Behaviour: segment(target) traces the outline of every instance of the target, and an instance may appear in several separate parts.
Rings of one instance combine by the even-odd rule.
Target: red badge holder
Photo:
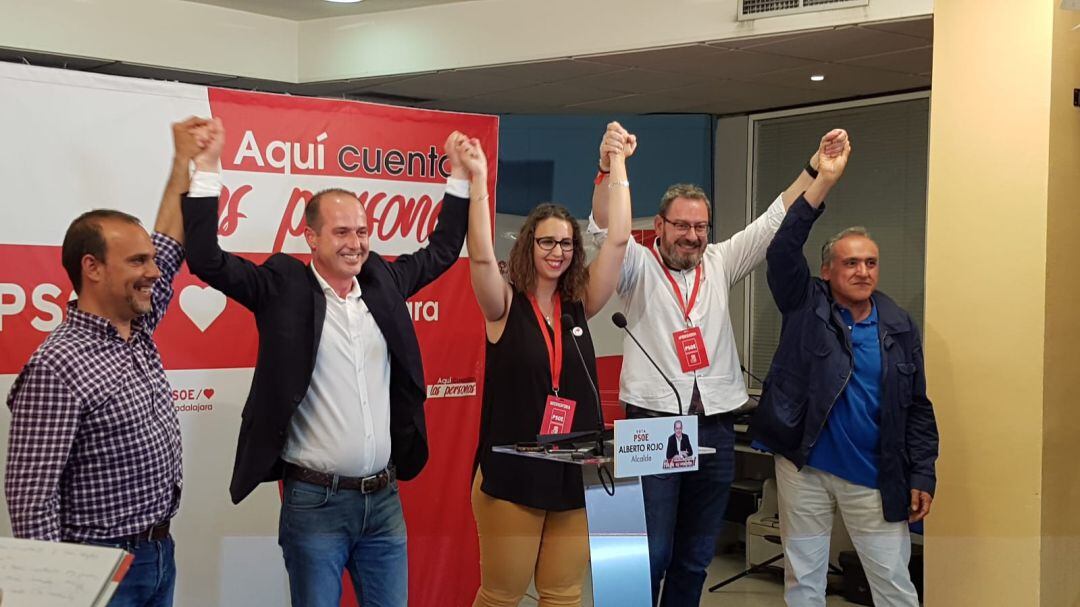
[[[553,395],[549,395],[546,402],[542,424],[539,435],[561,434],[570,432],[572,425],[576,407],[575,401]]]
[[[676,352],[683,372],[690,372],[709,367],[709,362],[700,326],[674,332],[673,337]]]

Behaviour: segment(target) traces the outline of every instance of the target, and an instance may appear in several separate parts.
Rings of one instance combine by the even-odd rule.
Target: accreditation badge
[[[673,338],[677,355],[684,373],[706,368],[710,365],[706,352],[702,333],[700,327],[692,327],[687,329],[674,332]]]
[[[560,434],[569,432],[572,426],[576,405],[575,401],[549,394],[547,398],[539,435]]]

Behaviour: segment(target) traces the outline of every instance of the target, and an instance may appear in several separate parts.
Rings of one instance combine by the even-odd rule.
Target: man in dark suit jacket
[[[677,456],[686,457],[693,455],[693,451],[689,437],[683,433],[683,423],[679,420],[674,421],[674,433],[670,435],[667,443],[666,458],[669,462]]]
[[[286,254],[276,254],[260,265],[222,251],[217,242],[219,178],[217,169],[224,132],[219,122],[205,153],[197,157],[191,190],[182,203],[191,272],[253,312],[259,333],[259,348],[253,380],[243,412],[230,492],[237,504],[261,482],[285,479],[279,539],[289,576],[292,605],[338,606],[343,568],[349,568],[360,604],[407,605],[406,534],[395,478],[412,479],[422,470],[428,456],[423,405],[426,395],[420,350],[405,300],[446,271],[458,259],[467,228],[468,181],[451,144],[464,135],[454,132],[446,145],[453,169],[438,222],[427,247],[389,262],[370,250],[366,212],[356,197],[346,190],[332,189],[313,195],[305,210],[305,237],[313,255],[310,266]]]

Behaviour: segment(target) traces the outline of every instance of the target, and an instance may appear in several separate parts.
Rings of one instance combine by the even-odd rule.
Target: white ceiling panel
[[[595,75],[564,81],[569,85],[579,84],[584,87],[615,91],[623,93],[647,93],[697,84],[710,79],[704,76],[690,75],[678,73],[630,68],[605,74]]]
[[[893,71],[911,74],[926,74],[931,72],[933,50],[931,46],[879,55],[863,57],[841,61],[844,64],[881,70]]]
[[[767,73],[747,78],[749,82],[793,88],[838,98],[928,87],[930,83],[927,77],[843,64],[817,64],[806,67]],[[814,82],[809,79],[811,74],[823,74],[827,78],[821,82]]]
[[[914,20],[907,20],[864,24],[859,27],[879,30],[921,38],[929,42],[933,39],[933,19],[916,19]]]
[[[425,99],[456,99],[488,94],[521,86],[522,85],[498,74],[490,74],[483,70],[470,70],[466,71],[448,71],[417,76],[375,86],[368,89],[376,92]]]
[[[567,107],[572,110],[593,113],[621,113],[630,114],[653,113],[676,113],[685,112],[689,108],[700,104],[700,100],[682,98],[662,92],[635,94],[617,98],[576,104]]]
[[[792,68],[806,65],[813,62],[811,60],[780,55],[740,50],[719,49],[717,53],[704,58],[697,62],[673,65],[671,69],[694,74],[703,74],[728,78],[737,78],[747,75]]]
[[[486,96],[487,100],[492,102],[493,106],[503,101],[537,103],[555,106],[563,106],[607,99],[612,99],[625,96],[625,93],[588,88],[577,84],[557,83],[539,85],[497,92]]]
[[[557,60],[455,70],[455,73],[482,73],[505,81],[513,86],[524,86],[547,83],[623,71],[628,68],[584,60],[560,59]]]
[[[624,53],[589,56],[588,60],[598,62],[630,67],[654,69],[670,69],[673,65],[691,64],[706,60],[712,55],[718,54],[724,51],[703,44],[658,49],[654,49]]]
[[[746,48],[759,52],[813,60],[830,62],[856,57],[875,55],[926,46],[925,39],[858,27],[847,27],[833,30],[821,31],[806,35],[777,37],[773,39],[759,39],[758,43]]]

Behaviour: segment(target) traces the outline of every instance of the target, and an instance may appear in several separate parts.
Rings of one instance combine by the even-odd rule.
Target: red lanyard
[[[558,394],[563,356],[562,337],[561,301],[557,292],[552,296],[553,314],[552,327],[554,334],[554,345],[547,329],[547,324],[540,308],[533,294],[528,292],[527,296],[535,314],[547,348],[552,380],[552,388],[556,396]]]
[[[702,263],[699,262],[695,270],[695,282],[688,301],[684,302],[681,290],[667,266],[663,262],[654,244],[651,251],[664,272],[674,291],[681,310],[682,310],[684,318],[688,325],[691,324],[690,317],[690,313],[696,302],[702,280]]]

